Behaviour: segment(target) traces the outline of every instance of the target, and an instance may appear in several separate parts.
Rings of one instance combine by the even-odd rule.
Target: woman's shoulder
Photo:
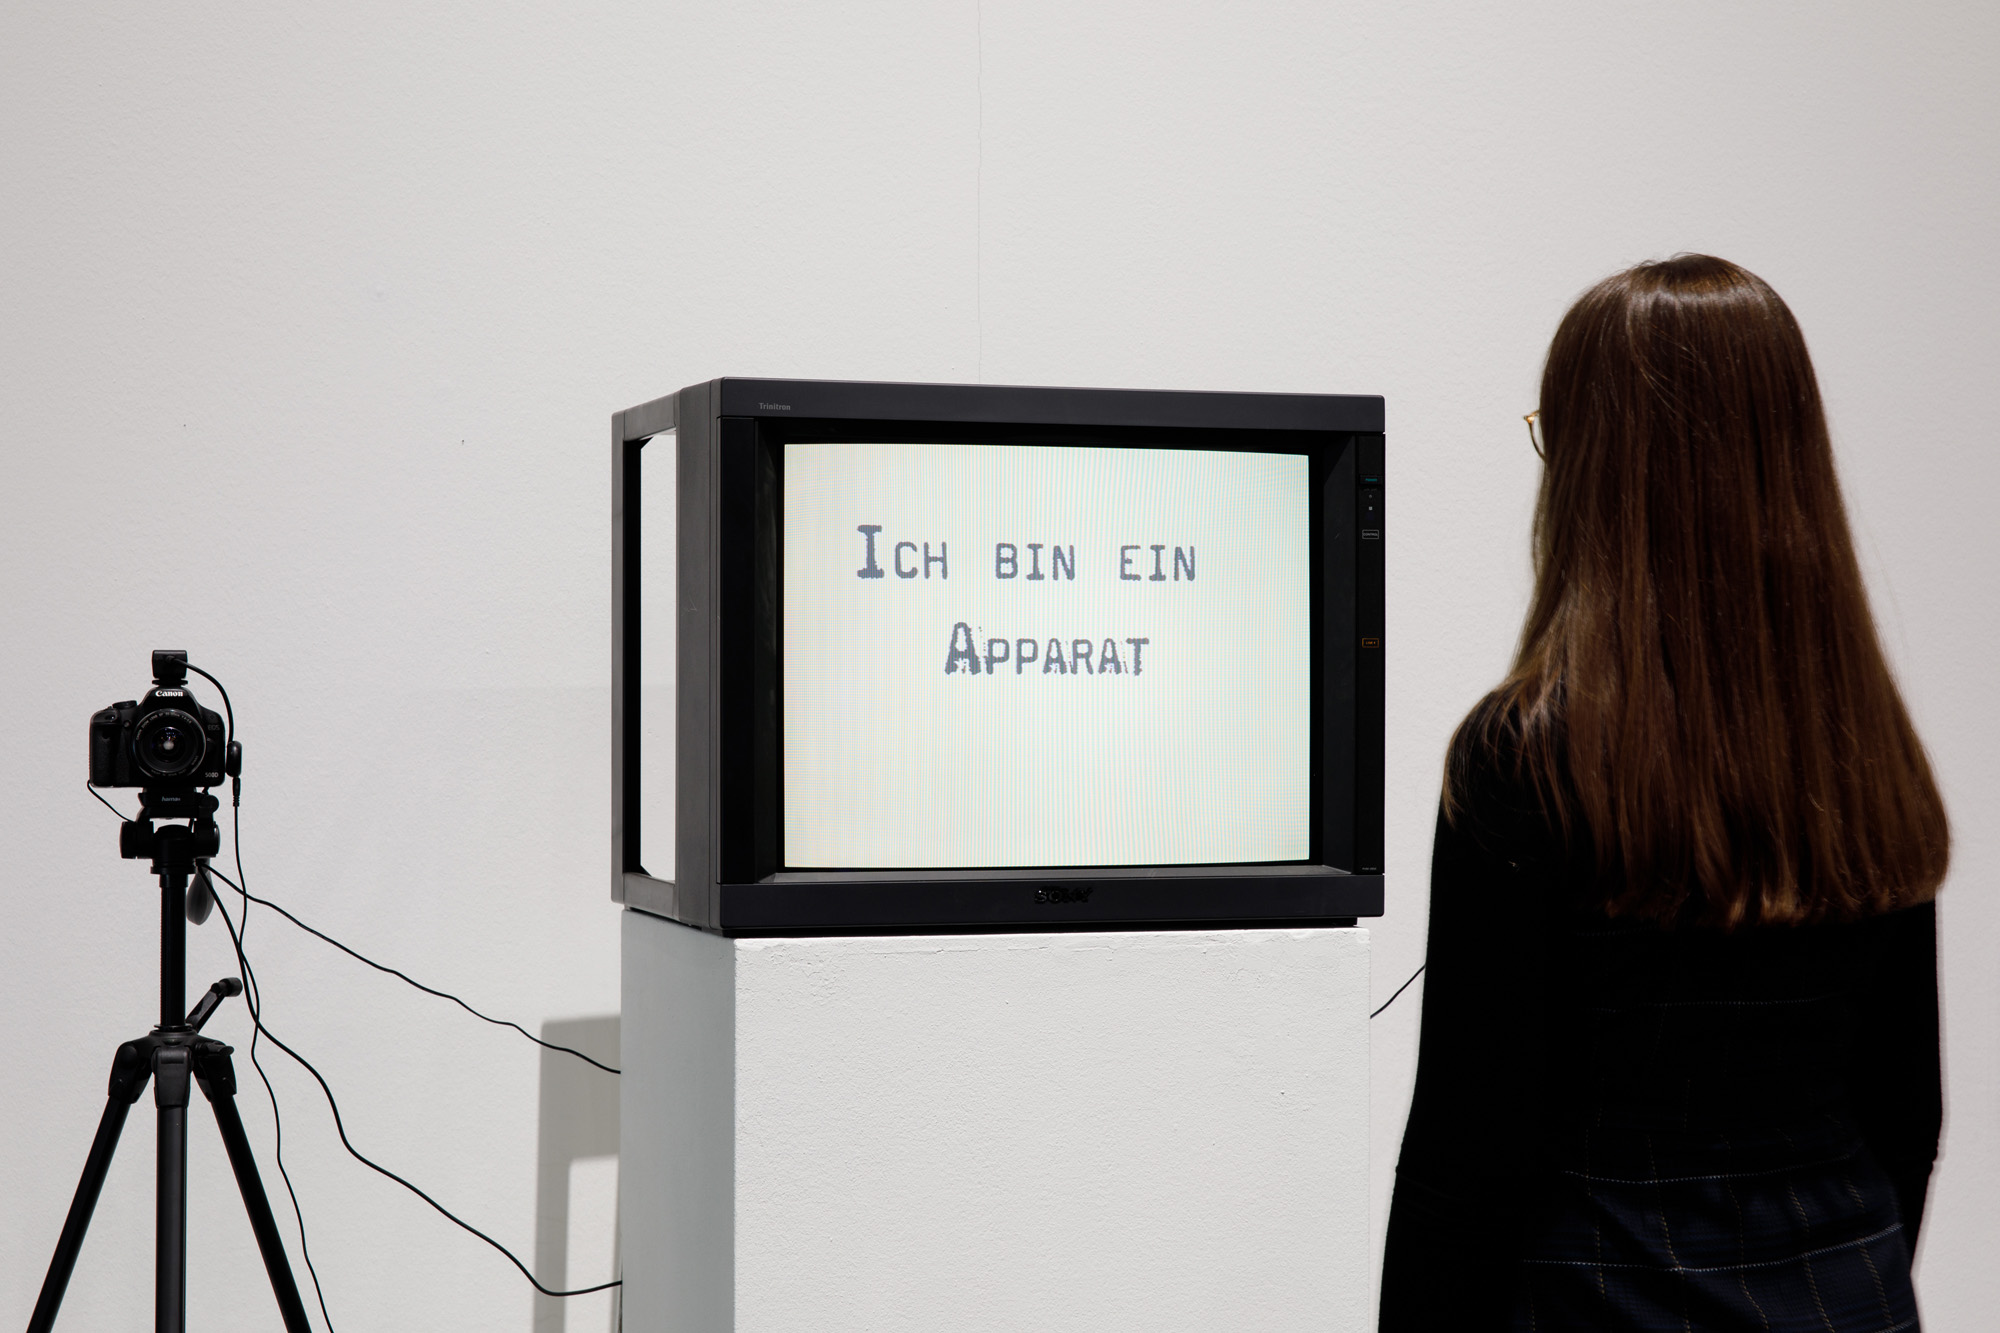
[[[1548,868],[1569,867],[1579,831],[1569,827],[1560,783],[1564,781],[1563,749],[1556,733],[1560,719],[1526,708],[1517,696],[1503,689],[1488,694],[1471,709],[1454,732],[1447,752],[1440,814],[1439,843],[1457,843],[1515,864],[1539,863]]]
[[[1538,737],[1519,700],[1498,689],[1481,699],[1456,727],[1447,750],[1444,779],[1444,806],[1454,824],[1462,813],[1540,809],[1547,803],[1538,789],[1544,785],[1535,775],[1535,763],[1545,750],[1544,738]]]

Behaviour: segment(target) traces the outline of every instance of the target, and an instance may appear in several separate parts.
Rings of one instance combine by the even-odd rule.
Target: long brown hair
[[[1535,588],[1513,669],[1489,706],[1474,715],[1463,741],[1513,753],[1573,843],[1595,848],[1598,901],[1610,914],[1724,927],[1855,919],[1934,898],[1947,868],[1950,830],[1933,775],[1879,644],[1843,508],[1820,394],[1803,336],[1787,305],[1757,276],[1714,256],[1682,255],[1615,274],[1584,294],[1563,317],[1547,356],[1540,401],[1545,466],[1534,523]]]

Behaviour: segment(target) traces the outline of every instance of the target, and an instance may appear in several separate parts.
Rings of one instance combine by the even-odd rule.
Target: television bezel
[[[613,415],[613,900],[723,935],[1345,924],[1382,913],[1382,399],[1375,396],[1223,393],[719,378]],[[1312,848],[1306,861],[1212,865],[793,870],[782,865],[782,555],[783,445],[833,439],[910,440],[948,444],[1056,443],[1085,447],[1203,448],[1303,454],[1311,460],[1313,691]],[[641,587],[640,488],[647,444],[671,432],[676,482],[676,846],[671,880],[641,864],[640,623],[649,592]]]

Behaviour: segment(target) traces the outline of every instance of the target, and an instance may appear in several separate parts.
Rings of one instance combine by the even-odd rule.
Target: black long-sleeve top
[[[1502,1326],[1532,1202],[1546,1175],[1622,1130],[1656,1145],[1790,1140],[1793,1128],[1831,1123],[1852,1127],[1891,1180],[1913,1250],[1941,1125],[1935,926],[1931,903],[1851,924],[1713,932],[1612,922],[1587,907],[1591,859],[1570,850],[1507,760],[1461,749],[1454,753],[1456,817],[1440,814],[1435,841],[1418,1072],[1401,1153],[1385,1257],[1382,1327],[1412,1327],[1411,1307],[1465,1330]]]

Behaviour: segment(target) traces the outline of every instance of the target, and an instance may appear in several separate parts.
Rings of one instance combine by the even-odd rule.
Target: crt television
[[[716,379],[613,416],[613,898],[630,906],[722,934],[1331,924],[1383,911],[1383,401],[1380,397]]]

